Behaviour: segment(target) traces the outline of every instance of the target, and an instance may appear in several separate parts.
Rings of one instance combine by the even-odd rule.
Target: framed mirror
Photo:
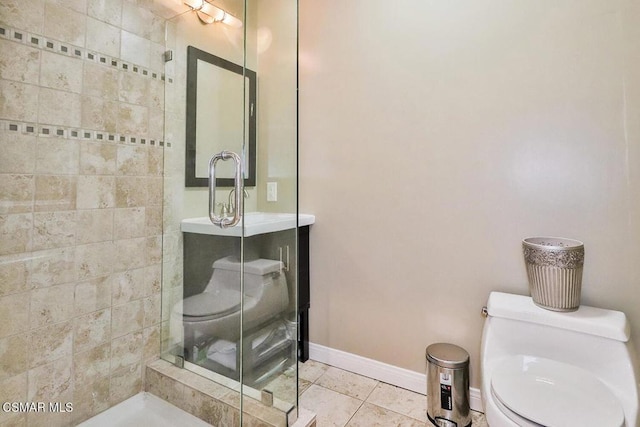
[[[208,187],[208,161],[214,154],[224,150],[236,152],[243,159],[244,186],[249,187],[256,186],[256,73],[241,66],[192,46],[188,46],[187,59],[186,130],[186,153],[185,186],[190,187]],[[216,168],[216,187],[230,187],[234,185],[233,177],[234,173],[232,162],[219,162]]]

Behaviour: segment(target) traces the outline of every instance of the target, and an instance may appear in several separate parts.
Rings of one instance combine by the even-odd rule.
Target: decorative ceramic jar
[[[574,311],[578,309],[580,304],[581,287],[584,257],[584,246],[582,242],[572,239],[549,237],[532,237],[523,240],[523,249],[529,284],[530,293],[535,304],[543,308],[555,311]]]

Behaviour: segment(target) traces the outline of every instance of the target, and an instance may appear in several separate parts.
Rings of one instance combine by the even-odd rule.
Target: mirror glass
[[[256,166],[256,76],[255,72],[192,46],[188,46],[187,85],[186,157],[185,182],[187,187],[208,186],[208,166],[210,158],[215,154],[224,150],[235,152],[243,158],[244,186],[255,186]],[[216,166],[216,186],[221,187],[233,187],[234,166],[232,162],[219,162]]]

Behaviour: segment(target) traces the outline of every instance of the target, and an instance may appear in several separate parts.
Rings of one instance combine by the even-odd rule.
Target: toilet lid
[[[185,298],[182,305],[183,315],[186,316],[200,317],[225,314],[229,312],[238,310],[240,306],[240,292],[223,288],[212,292],[205,292]]]
[[[624,425],[624,413],[620,402],[600,380],[585,370],[563,363],[539,357],[519,355],[505,359],[491,374],[491,386],[493,393],[505,407],[522,417],[548,427],[566,427],[590,425],[620,427]]]

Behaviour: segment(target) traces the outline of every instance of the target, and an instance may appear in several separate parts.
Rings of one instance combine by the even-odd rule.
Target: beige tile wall
[[[64,414],[34,413],[28,415],[0,412],[0,425],[73,425],[142,390],[145,361],[158,357],[160,341],[160,293],[162,242],[163,109],[165,80],[163,75],[164,19],[157,15],[134,0],[37,0],[28,2],[4,0],[0,6],[0,401],[73,402],[73,412]]]

